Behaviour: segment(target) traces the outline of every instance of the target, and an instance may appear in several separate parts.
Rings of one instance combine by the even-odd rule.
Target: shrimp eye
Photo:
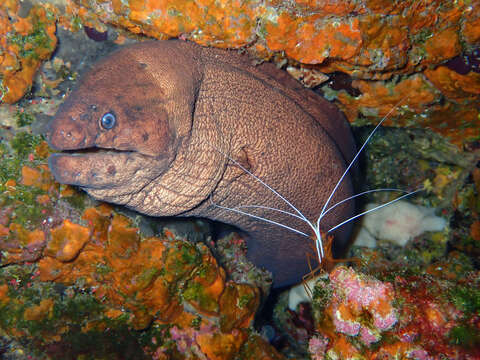
[[[116,121],[116,117],[114,113],[112,112],[107,112],[101,117],[101,121],[100,122],[102,127],[107,130],[112,129],[115,125]]]

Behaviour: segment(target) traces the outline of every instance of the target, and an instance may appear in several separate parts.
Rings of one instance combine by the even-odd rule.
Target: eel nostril
[[[68,141],[72,142],[76,141],[76,136],[70,131],[66,133],[65,136],[66,137]]]

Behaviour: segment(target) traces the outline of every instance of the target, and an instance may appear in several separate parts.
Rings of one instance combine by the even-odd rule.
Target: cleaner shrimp
[[[374,134],[396,107],[406,99],[402,99],[382,118],[368,136],[356,153],[337,182],[321,209],[319,216],[316,220],[310,220],[290,201],[276,190],[250,171],[244,166],[217,148],[214,149],[221,153],[229,160],[284,202],[292,211],[287,211],[262,205],[240,205],[232,208],[216,204],[210,196],[210,201],[212,205],[223,210],[230,211],[281,227],[305,237],[313,239],[314,243],[315,252],[320,269],[325,267],[325,261],[330,263],[335,261],[332,254],[331,249],[333,237],[330,233],[342,226],[364,215],[375,211],[413,195],[423,190],[423,187],[410,192],[401,189],[391,188],[381,188],[364,191],[344,199],[332,205],[331,204],[332,199],[337,190],[354,165]],[[330,212],[338,206],[346,202],[354,199],[375,192],[397,192],[403,194],[394,199],[368,210],[363,211],[341,222],[325,231],[321,229],[321,223],[323,218]],[[248,209],[261,209],[270,211],[274,213],[280,213],[298,219],[307,224],[311,230],[313,235],[310,235],[286,224],[276,221],[270,218],[259,216],[249,212]],[[308,256],[306,261],[309,261],[310,274],[306,274],[307,277],[313,275],[317,269],[312,270]]]

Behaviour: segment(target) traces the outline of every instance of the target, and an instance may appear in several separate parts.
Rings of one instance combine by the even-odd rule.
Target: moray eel
[[[78,186],[97,199],[126,206],[144,214],[155,216],[191,216],[207,218],[234,225],[245,232],[249,259],[256,265],[273,272],[274,287],[297,283],[309,271],[308,258],[315,259],[312,240],[281,227],[221,208],[260,205],[292,212],[286,203],[240,167],[245,168],[281,194],[293,204],[310,220],[316,220],[324,203],[354,154],[355,148],[349,126],[337,108],[271,64],[253,66],[248,58],[235,52],[203,47],[185,41],[149,41],[123,47],[101,60],[83,77],[49,124],[48,136],[50,147],[69,151],[50,155],[49,166],[57,181]],[[242,209],[309,233],[309,228],[295,217],[259,207]],[[321,228],[326,230],[352,215],[354,205],[349,202],[335,208],[322,220]],[[330,204],[352,195],[351,178],[347,175]],[[350,230],[348,225],[335,234],[335,242],[341,247],[346,244]]]

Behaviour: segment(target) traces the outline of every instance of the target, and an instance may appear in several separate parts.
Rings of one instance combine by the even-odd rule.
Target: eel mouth
[[[156,158],[136,152],[96,148],[70,150],[50,155],[48,162],[50,168],[56,180],[61,183],[79,186],[85,189],[117,189],[121,192],[121,188],[128,189],[129,193],[141,189],[164,171],[168,165],[167,159],[160,157]]]

